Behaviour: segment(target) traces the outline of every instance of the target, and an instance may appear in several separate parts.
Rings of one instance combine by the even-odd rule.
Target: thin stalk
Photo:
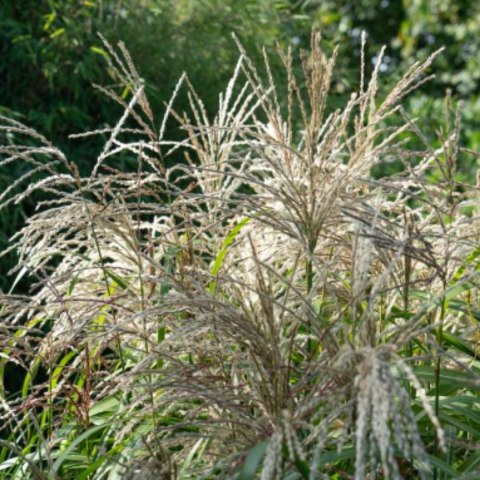
[[[141,307],[142,313],[146,310],[146,300],[144,280],[144,271],[141,247],[141,196],[140,197],[141,190],[142,158],[143,148],[141,148],[138,158],[137,187],[137,226],[136,230],[133,234],[136,244],[136,249],[138,264],[138,278],[140,287]],[[142,315],[142,322],[145,353],[148,358],[150,350],[148,340],[148,332],[147,319],[145,315]],[[157,425],[154,406],[154,398],[152,390],[150,389],[149,394],[152,411],[152,421],[155,432],[157,429]],[[152,385],[152,374],[150,372],[146,377],[150,385]]]
[[[440,321],[436,329],[437,353],[435,363],[435,414],[438,419],[440,411],[440,389],[441,377],[440,373],[441,365],[441,357],[440,355],[442,342],[443,324],[445,318],[446,310],[446,302],[445,297],[442,302],[440,316]],[[435,430],[434,451],[434,456],[437,457],[439,450],[439,443],[438,434]],[[437,468],[434,468],[433,473],[434,480],[437,480],[438,476],[438,472]]]
[[[53,377],[52,379],[53,370],[50,361],[49,363],[48,373],[49,377],[49,391],[47,401],[47,437],[50,441],[52,439],[53,431],[53,403],[52,399],[53,395]]]
[[[306,264],[306,271],[307,293],[307,297],[309,297],[312,290],[313,284],[313,266],[311,257],[313,254],[315,247],[315,239],[308,241],[309,247],[309,252],[308,250],[309,257]],[[307,351],[309,355],[313,354],[315,348],[314,343],[310,336],[312,332],[312,328],[311,321],[309,321],[309,328],[307,344]]]
[[[412,267],[412,258],[404,251],[404,277],[403,300],[403,309],[405,315],[410,311],[410,287]],[[406,230],[406,248],[411,247],[411,236],[413,228],[410,217],[404,212]],[[414,479],[414,467],[413,448],[410,456],[409,475],[410,479]],[[413,340],[410,340],[408,346],[410,360],[413,359],[414,353],[414,349]],[[415,399],[415,389],[411,382],[409,387],[411,400]]]
[[[86,368],[86,379],[83,403],[84,405],[85,424],[85,428],[88,428],[90,423],[90,407],[91,385],[91,377],[92,375],[90,357],[90,352],[88,342],[88,338],[85,346]],[[86,446],[87,464],[89,467],[91,463],[90,440],[88,436],[86,440]]]

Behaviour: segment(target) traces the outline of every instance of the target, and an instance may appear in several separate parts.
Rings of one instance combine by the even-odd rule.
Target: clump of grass
[[[383,51],[368,82],[363,71],[359,89],[341,109],[331,111],[327,101],[337,53],[327,59],[314,31],[310,53],[302,58],[302,79],[295,76],[291,51],[280,52],[289,79],[286,92],[277,89],[266,54],[263,76],[239,44],[241,56],[230,83],[220,96],[218,114],[210,119],[189,78],[182,76],[160,122],[153,115],[140,77],[124,45],[115,50],[105,41],[121,90],[101,89],[125,109],[115,127],[82,135],[103,134],[107,139],[90,176],[86,178],[46,139],[16,121],[1,117],[0,132],[14,141],[1,146],[2,165],[16,161],[32,164],[33,171],[46,173],[44,179],[29,184],[29,173],[18,182],[27,185],[22,194],[2,197],[3,204],[18,202],[37,189],[49,194],[10,245],[18,254],[15,283],[28,274],[33,284],[29,295],[1,294],[3,369],[14,362],[26,371],[21,391],[10,391],[4,381],[1,393],[2,431],[0,466],[2,478],[166,478],[308,479],[347,478],[474,478],[479,460],[478,287],[479,185],[460,185],[454,180],[457,156],[470,153],[459,146],[460,114],[451,122],[451,101],[447,102],[447,127],[438,140],[423,137],[420,124],[401,110],[402,98],[423,82],[438,52],[422,63],[414,64],[391,91],[379,98],[379,68]],[[371,170],[393,160],[403,162],[402,172],[386,177],[374,177]],[[163,138],[167,121],[176,121],[186,134],[181,142]],[[183,92],[191,100],[189,112],[175,112],[174,98]],[[118,171],[116,161],[129,155],[138,161],[134,171]],[[413,134],[425,142],[425,151],[410,151],[407,143]]]

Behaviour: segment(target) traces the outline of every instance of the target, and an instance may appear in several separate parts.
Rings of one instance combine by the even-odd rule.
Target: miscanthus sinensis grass
[[[261,478],[269,479],[478,478],[480,432],[478,338],[479,184],[457,184],[456,166],[459,155],[476,154],[460,147],[460,116],[447,97],[446,129],[433,141],[422,135],[422,120],[410,119],[401,108],[403,97],[424,82],[438,52],[422,63],[415,63],[389,93],[378,96],[382,51],[369,79],[362,68],[359,90],[337,111],[327,107],[337,52],[327,59],[314,32],[310,53],[301,59],[303,78],[294,75],[292,52],[280,52],[288,78],[285,91],[277,87],[266,56],[262,75],[239,43],[240,59],[226,90],[219,97],[218,113],[211,119],[188,77],[182,76],[161,120],[151,111],[143,83],[124,45],[115,50],[106,41],[111,68],[127,98],[113,89],[99,88],[125,108],[115,127],[76,136],[104,135],[106,140],[89,177],[82,177],[75,166],[44,137],[12,119],[1,117],[1,166],[23,161],[31,169],[0,197],[4,209],[38,190],[47,195],[10,244],[19,256],[12,283],[27,275],[33,284],[29,294],[3,293],[1,299],[2,374],[14,364],[24,375],[22,391],[11,391],[4,380],[1,392],[0,478],[25,479]],[[371,170],[394,161],[404,166],[399,173],[379,178]],[[166,122],[177,122],[185,134],[183,141],[165,139]],[[175,111],[175,97],[188,94],[190,111]],[[129,172],[117,170],[118,159],[130,158],[135,165]],[[408,148],[412,137],[425,146],[421,151]]]

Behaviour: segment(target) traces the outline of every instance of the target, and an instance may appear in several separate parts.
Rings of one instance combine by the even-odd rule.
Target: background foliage
[[[339,73],[335,91],[338,96],[348,95],[358,78],[361,30],[368,34],[368,55],[373,56],[383,44],[389,47],[382,68],[384,85],[393,84],[398,64],[410,64],[444,45],[448,47],[435,65],[436,79],[425,86],[409,100],[408,111],[431,119],[432,134],[439,126],[445,91],[451,88],[455,99],[467,100],[464,112],[463,142],[475,150],[480,144],[480,133],[476,127],[480,111],[479,80],[480,39],[476,33],[480,27],[480,6],[476,1],[434,0],[299,0],[47,0],[25,0],[0,2],[0,113],[14,115],[45,135],[64,150],[84,171],[88,171],[101,145],[102,138],[81,142],[68,140],[69,134],[102,127],[118,116],[117,106],[91,87],[92,83],[105,85],[114,81],[105,66],[105,54],[96,32],[101,32],[113,43],[120,39],[125,42],[148,86],[147,92],[156,111],[160,111],[181,73],[187,70],[210,113],[216,108],[218,92],[224,87],[238,56],[230,34],[235,31],[254,59],[261,55],[260,46],[290,45],[295,49],[307,48],[312,25],[322,31],[324,47],[338,43],[349,55],[340,55]],[[17,230],[37,199],[33,198],[28,204],[1,215],[0,246]],[[10,184],[22,173],[12,168],[0,171],[0,191]],[[0,287],[6,289],[9,283],[5,275],[14,258],[8,258],[0,263]],[[471,172],[476,166],[471,164],[465,167]]]

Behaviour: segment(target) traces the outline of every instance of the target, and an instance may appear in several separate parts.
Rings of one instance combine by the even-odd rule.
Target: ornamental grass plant
[[[104,147],[87,177],[42,135],[13,119],[0,117],[0,166],[20,161],[30,170],[0,196],[2,209],[39,190],[47,195],[8,247],[19,255],[10,291],[1,294],[0,479],[265,479],[474,479],[480,476],[479,259],[480,255],[479,178],[468,184],[457,182],[457,159],[476,153],[459,145],[460,112],[447,95],[445,127],[434,139],[422,134],[423,119],[413,119],[401,108],[405,96],[427,80],[437,54],[410,67],[391,91],[382,93],[379,76],[383,50],[368,78],[363,63],[359,89],[341,109],[331,110],[328,102],[337,52],[328,58],[321,49],[319,34],[313,31],[311,51],[296,60],[290,51],[279,51],[287,77],[285,92],[275,84],[266,54],[263,66],[253,64],[239,42],[240,58],[229,84],[219,96],[218,114],[210,119],[189,77],[182,75],[161,118],[150,108],[143,82],[125,46],[105,44],[118,85],[98,88],[125,108],[114,127],[77,135],[79,144],[92,134],[106,137]],[[183,132],[183,140],[165,139],[167,122],[175,122]],[[21,388],[12,389],[4,372],[21,371]],[[17,294],[14,286],[24,277],[32,284],[29,294]],[[189,111],[176,111],[175,100],[180,94],[189,97]],[[374,174],[392,163],[399,167],[390,175]],[[412,150],[412,137],[425,148]],[[136,166],[131,170],[118,170],[118,164]]]

